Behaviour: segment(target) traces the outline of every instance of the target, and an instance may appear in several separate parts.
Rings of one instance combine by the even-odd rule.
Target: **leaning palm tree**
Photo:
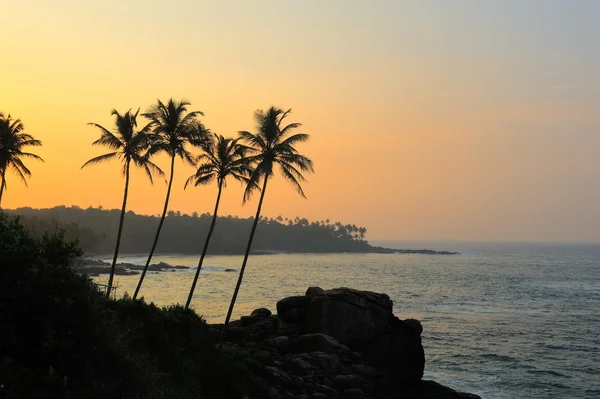
[[[125,178],[125,186],[116,242],[106,294],[108,299],[111,292],[120,245],[126,209],[130,177],[130,168],[131,162],[144,170],[152,184],[153,180],[153,173],[164,175],[161,169],[149,160],[148,150],[151,137],[148,132],[148,126],[136,131],[139,109],[133,114],[130,110],[122,115],[114,108],[111,113],[115,117],[115,127],[113,132],[96,123],[87,124],[98,128],[101,132],[100,138],[93,142],[92,145],[101,145],[109,148],[111,152],[92,158],[83,165],[82,169],[87,166],[105,162],[116,158],[120,160],[123,165],[122,172]]]
[[[42,145],[41,141],[33,138],[30,134],[23,132],[24,126],[20,119],[12,119],[10,114],[5,117],[3,113],[0,113],[0,175],[1,179],[0,186],[0,208],[3,194],[6,189],[6,173],[8,169],[12,169],[21,179],[27,187],[27,182],[26,178],[31,176],[31,171],[27,168],[23,162],[23,158],[32,158],[44,162],[42,158],[35,154],[23,151],[25,147],[33,147]]]
[[[216,222],[222,190],[226,185],[226,181],[227,177],[231,177],[243,183],[248,183],[250,175],[252,171],[244,155],[244,147],[238,143],[239,139],[226,138],[221,135],[214,134],[214,140],[207,141],[202,147],[203,153],[198,159],[199,165],[195,174],[189,177],[185,184],[184,189],[189,184],[193,184],[196,186],[209,184],[216,180],[218,188],[216,201],[211,223],[198,264],[196,272],[186,303],[185,308],[189,308],[197,282]]]
[[[207,131],[197,118],[204,115],[199,111],[186,112],[190,103],[184,100],[178,102],[171,99],[165,104],[158,99],[157,104],[150,107],[143,116],[150,120],[149,125],[152,131],[153,141],[149,154],[164,152],[170,156],[170,171],[165,201],[162,214],[148,258],[142,272],[134,294],[133,299],[138,295],[158,242],[160,234],[168,208],[174,173],[175,157],[180,157],[183,161],[192,165],[196,164],[193,156],[186,148],[188,144],[200,147],[208,138]]]
[[[296,190],[302,197],[306,198],[300,183],[307,182],[301,172],[313,172],[313,163],[309,158],[298,153],[294,145],[309,140],[309,135],[301,133],[290,135],[293,130],[300,127],[301,123],[291,123],[283,126],[284,119],[291,113],[291,109],[284,111],[278,108],[272,107],[266,111],[258,110],[254,114],[257,125],[257,133],[254,134],[246,131],[239,132],[241,138],[249,145],[244,148],[249,152],[248,161],[255,165],[244,194],[244,202],[246,202],[262,180],[262,187],[257,209],[238,279],[230,304],[218,346],[222,346],[223,338],[231,317],[242,281],[253,239],[259,219],[268,181],[274,174],[274,166],[278,165],[283,176]]]

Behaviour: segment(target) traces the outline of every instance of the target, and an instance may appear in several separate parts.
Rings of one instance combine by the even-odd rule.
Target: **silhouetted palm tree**
[[[189,308],[201,269],[216,222],[222,190],[226,185],[226,180],[229,176],[243,183],[248,183],[250,175],[252,171],[248,163],[244,157],[244,147],[238,144],[239,139],[234,139],[226,138],[221,135],[214,134],[214,140],[207,141],[202,147],[203,153],[197,160],[202,163],[198,166],[197,172],[186,181],[185,188],[189,184],[193,184],[196,186],[209,184],[216,180],[218,187],[218,191],[211,224],[207,235],[195,275],[186,303],[185,308]]]
[[[152,183],[153,179],[152,173],[156,173],[160,175],[164,175],[161,169],[149,160],[149,156],[148,152],[150,141],[148,126],[136,132],[138,111],[133,115],[130,110],[122,115],[114,108],[111,113],[115,117],[115,128],[112,132],[100,125],[95,123],[89,123],[88,125],[98,128],[101,132],[100,138],[93,142],[92,145],[100,145],[108,148],[113,151],[91,159],[82,166],[82,169],[87,166],[100,163],[111,160],[116,158],[120,160],[123,165],[122,172],[125,178],[125,186],[116,242],[107,289],[107,298],[110,296],[120,244],[126,209],[130,177],[130,165],[132,161],[135,165],[141,167],[146,173]]]
[[[26,177],[31,176],[31,172],[23,163],[23,158],[32,158],[44,162],[42,158],[35,154],[22,151],[26,147],[42,146],[42,141],[33,138],[30,134],[23,132],[24,126],[20,119],[12,119],[10,114],[6,117],[0,112],[0,176],[1,180],[0,185],[0,208],[3,194],[6,189],[6,173],[8,169],[12,169],[22,180],[27,187]]]
[[[288,135],[295,129],[302,125],[298,123],[291,123],[282,127],[284,119],[290,114],[291,110],[284,111],[278,108],[272,107],[266,111],[258,110],[254,114],[257,125],[257,133],[254,134],[246,131],[239,132],[240,136],[248,145],[246,149],[251,155],[247,160],[255,165],[244,194],[244,202],[248,200],[252,193],[256,190],[261,179],[263,180],[260,198],[238,279],[228,311],[219,344],[221,346],[225,332],[229,323],[242,281],[253,239],[258,222],[269,178],[274,175],[274,166],[278,165],[283,177],[290,182],[302,197],[306,198],[300,183],[306,181],[301,172],[313,172],[313,163],[309,158],[298,153],[293,145],[309,140],[309,135],[300,133]]]
[[[199,146],[207,140],[207,131],[196,117],[204,115],[199,111],[186,112],[190,103],[184,100],[178,102],[171,99],[165,104],[159,100],[156,105],[151,106],[143,116],[149,119],[153,138],[150,154],[165,152],[171,157],[169,179],[163,211],[150,252],[134,294],[133,299],[137,297],[156,248],[165,217],[167,213],[174,173],[175,157],[179,157],[190,164],[194,165],[194,156],[185,148],[188,144]]]

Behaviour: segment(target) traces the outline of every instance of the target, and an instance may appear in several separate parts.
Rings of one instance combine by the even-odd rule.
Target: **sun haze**
[[[11,173],[2,205],[6,208],[68,206],[119,208],[124,184],[117,161],[80,170],[82,163],[106,150],[90,146],[100,133],[87,122],[112,126],[111,110],[145,109],[159,99],[188,99],[192,109],[204,112],[203,123],[214,132],[233,137],[240,130],[254,131],[253,110],[276,106],[292,110],[289,120],[304,124],[299,131],[311,134],[310,140],[297,147],[314,161],[315,169],[304,189],[309,199],[303,199],[281,178],[274,179],[263,209],[265,215],[327,219],[368,226],[368,239],[600,241],[600,48],[599,1],[525,1],[480,2],[470,1],[305,1],[301,2],[195,1],[38,1],[3,3],[0,111],[22,120],[27,131],[45,144],[35,150],[46,162],[27,161],[33,175],[27,188]],[[193,169],[178,162],[170,208],[186,213],[211,211],[217,187],[182,188]],[[132,176],[128,209],[142,214],[159,214],[167,185],[158,180],[153,187],[138,170]],[[232,181],[223,194],[221,214],[253,215],[256,199],[242,207],[242,188]],[[163,155],[155,160],[165,170],[169,164]]]

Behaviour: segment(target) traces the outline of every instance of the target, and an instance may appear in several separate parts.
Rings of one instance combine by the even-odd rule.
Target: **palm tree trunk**
[[[253,224],[249,239],[245,253],[244,258],[237,282],[231,302],[228,311],[219,342],[219,349],[222,347],[224,336],[230,320],[237,297],[242,281],[253,239],[255,232],[260,216],[263,201],[266,190],[268,178],[268,175],[265,175],[264,182],[255,218]]]
[[[171,158],[170,176],[167,190],[165,202],[162,215],[159,223],[151,250],[146,263],[142,272],[137,286],[134,294],[132,299],[136,299],[137,296],[140,290],[148,268],[153,256],[155,250],[157,245],[160,234],[168,208],[169,199],[173,180],[174,172],[175,155],[173,154]]]
[[[2,170],[1,178],[2,176],[2,181],[0,184],[0,209],[1,207],[2,198],[5,187],[5,178],[6,170],[4,167]]]
[[[120,218],[114,255],[111,267],[111,271],[108,282],[106,295],[108,300],[110,296],[111,291],[114,277],[121,239],[122,231],[124,222],[124,218],[126,210],[127,199],[130,175],[130,162],[131,161],[127,160],[125,168],[125,184],[123,202],[121,210]]]
[[[210,240],[216,223],[217,215],[222,189],[222,181],[219,184],[217,197],[211,224],[209,230],[198,265],[196,273],[192,284],[186,304],[184,309],[188,309],[192,299],[193,295],[197,282],[203,262],[205,255],[206,255]]]

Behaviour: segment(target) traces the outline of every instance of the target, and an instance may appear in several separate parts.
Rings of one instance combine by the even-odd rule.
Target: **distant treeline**
[[[257,229],[253,248],[254,252],[267,251],[277,251],[294,253],[311,252],[323,253],[330,252],[368,252],[374,249],[365,241],[367,228],[337,222],[323,221],[312,221],[302,218],[287,219],[280,216],[276,218],[261,218]],[[58,206],[48,209],[19,208],[15,210],[5,210],[11,214],[20,215],[22,223],[33,231],[64,230],[67,239],[77,239],[87,253],[110,253],[114,248],[120,211],[116,209],[88,208]],[[196,254],[200,252],[210,225],[211,217],[208,213],[200,215],[196,213],[189,215],[171,211],[166,218],[157,251],[164,253],[173,253]],[[247,237],[253,224],[253,218],[239,218],[235,216],[219,217],[209,248],[208,254],[243,254]],[[139,215],[129,210],[126,214],[121,246],[121,253],[147,253],[160,218],[153,216]]]

